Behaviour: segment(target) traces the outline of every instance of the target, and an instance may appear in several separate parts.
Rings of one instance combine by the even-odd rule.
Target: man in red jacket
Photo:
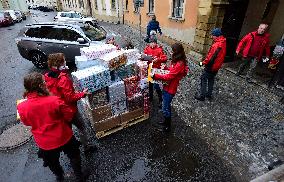
[[[213,43],[206,57],[203,62],[200,62],[200,66],[204,65],[205,67],[203,72],[201,76],[201,93],[198,97],[196,94],[195,99],[196,99],[200,101],[204,101],[206,96],[209,100],[212,100],[212,94],[214,83],[215,77],[218,71],[221,67],[224,61],[224,60],[226,53],[226,38],[223,36],[220,28],[216,28],[211,31],[211,34],[213,39]],[[208,85],[208,91],[207,88],[207,83]]]
[[[237,55],[242,54],[242,58],[244,62],[240,66],[236,74],[236,75],[240,75],[244,70],[247,66],[250,66],[246,76],[247,81],[250,83],[254,71],[256,67],[258,62],[261,61],[265,51],[266,60],[265,58],[266,61],[270,54],[270,49],[269,44],[270,40],[269,38],[270,36],[266,31],[269,25],[265,24],[260,24],[257,30],[258,31],[251,32],[244,36],[244,37],[240,42],[237,47],[236,52]]]
[[[24,86],[26,90],[24,97],[28,99],[24,101],[17,106],[18,112],[20,116],[20,120],[26,125],[31,127],[31,131],[35,141],[39,149],[38,156],[44,160],[44,167],[48,166],[52,172],[56,175],[58,181],[62,181],[64,178],[64,173],[60,164],[59,159],[61,150],[65,153],[70,160],[71,165],[75,173],[78,180],[82,179],[81,164],[81,160],[79,146],[79,142],[74,138],[71,126],[71,121],[74,116],[74,111],[62,100],[56,96],[50,96],[44,81],[43,75],[34,72],[24,77]]]
[[[152,63],[153,61],[153,65],[152,68],[156,68],[161,69],[161,65],[162,63],[166,63],[167,59],[167,56],[164,54],[163,47],[157,44],[157,38],[154,36],[150,38],[150,44],[145,47],[144,52],[147,55],[152,57],[153,58]],[[159,100],[159,107],[161,107],[162,99],[162,93],[161,89],[158,84],[153,84],[149,82],[149,97],[151,101],[153,98],[153,87],[154,87],[157,93]],[[150,60],[149,63],[151,62]]]

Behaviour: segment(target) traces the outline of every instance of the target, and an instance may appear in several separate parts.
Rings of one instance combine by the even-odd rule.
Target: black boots
[[[165,132],[169,132],[171,129],[171,117],[164,117],[164,120],[157,123],[163,126],[161,127],[163,128],[159,128],[159,130]]]
[[[201,101],[205,101],[205,97],[203,96],[195,96],[194,98],[197,100]]]
[[[162,91],[160,90],[156,90],[157,92],[158,97],[159,101],[158,108],[161,109],[162,109]]]

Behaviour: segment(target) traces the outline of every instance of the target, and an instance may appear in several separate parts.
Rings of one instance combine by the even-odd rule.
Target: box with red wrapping
[[[144,104],[144,99],[142,94],[140,92],[139,94],[135,94],[133,97],[129,98],[127,98],[127,105],[128,111],[132,111],[140,108],[143,108]]]
[[[138,76],[135,76],[131,77],[124,79],[125,86],[125,90],[127,98],[130,98],[134,96],[135,94],[140,93],[141,90],[140,85],[140,80]]]
[[[87,98],[90,104],[90,106],[92,109],[98,107],[103,106],[108,104],[108,101],[107,92],[106,88],[102,88],[104,89],[99,90],[87,95]]]

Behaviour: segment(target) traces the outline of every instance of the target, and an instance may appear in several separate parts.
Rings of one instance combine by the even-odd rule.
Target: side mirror
[[[83,38],[78,38],[77,41],[78,43],[82,44],[86,43],[85,39]]]

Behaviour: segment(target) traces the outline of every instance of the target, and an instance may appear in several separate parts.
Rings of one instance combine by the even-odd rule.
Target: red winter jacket
[[[151,49],[150,45],[147,45],[145,49],[144,48],[144,53],[153,57],[154,59],[157,58],[157,61],[153,63],[152,69],[153,68],[159,68],[160,70],[161,66],[161,63],[165,63],[167,61],[167,57],[164,53],[162,46],[158,46],[158,45],[152,48]]]
[[[36,93],[28,93],[27,96],[27,100],[24,101],[17,106],[18,112],[20,116],[21,121],[26,125],[32,127],[31,131],[34,137],[35,141],[39,148],[46,150],[50,150],[55,149],[64,145],[70,140],[73,134],[70,124],[71,121],[74,116],[74,112],[72,110],[69,106],[65,104],[63,100],[56,96],[41,96]]]
[[[80,92],[76,93],[74,89],[72,80],[69,77],[67,73],[52,69],[52,71],[50,72],[45,74],[45,79],[46,85],[48,89],[52,94],[57,96],[61,98],[71,107],[74,112],[77,112],[77,101],[84,97],[86,95],[82,92]]]
[[[249,33],[242,38],[237,47],[236,51],[237,53],[241,53],[244,58],[246,58],[248,55],[251,48],[254,37],[257,35],[257,31]],[[259,52],[259,54],[257,58],[258,61],[261,60],[262,57],[265,50],[265,54],[268,58],[270,55],[270,49],[269,45],[270,41],[270,35],[267,33],[266,32],[263,36],[263,38]]]
[[[161,80],[166,81],[167,84],[164,84],[164,85],[163,89],[169,93],[170,94],[175,95],[177,91],[178,86],[181,79],[185,76],[186,76],[189,70],[188,66],[181,61],[179,61],[176,63],[171,64],[170,68],[169,69],[169,73],[164,75],[160,74],[155,74],[153,78],[153,79],[157,80]]]
[[[226,53],[226,38],[222,36],[218,36],[214,41],[206,57],[202,63],[205,65],[205,70],[206,70],[213,73],[217,73],[218,71],[221,67],[224,61],[224,60]]]

